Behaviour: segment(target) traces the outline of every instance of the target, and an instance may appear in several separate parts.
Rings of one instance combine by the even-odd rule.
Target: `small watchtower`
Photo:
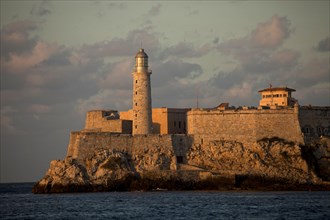
[[[271,87],[261,90],[257,91],[261,94],[261,99],[259,105],[260,107],[264,107],[269,106],[267,107],[286,106],[294,106],[294,104],[298,101],[292,97],[292,92],[294,92],[297,90],[286,87],[275,87],[269,86]]]

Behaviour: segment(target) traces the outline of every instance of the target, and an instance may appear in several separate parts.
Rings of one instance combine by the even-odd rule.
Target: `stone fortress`
[[[237,108],[233,107],[229,107],[229,103],[221,103],[218,107],[204,109],[202,108],[152,108],[151,101],[151,85],[150,81],[151,71],[148,70],[148,55],[144,52],[141,48],[135,57],[135,69],[133,73],[133,98],[132,109],[125,112],[118,112],[114,110],[94,110],[87,112],[85,127],[84,132],[108,132],[116,134],[149,135],[153,134],[168,135],[183,134],[198,137],[201,141],[205,136],[205,140],[209,140],[208,135],[220,139],[232,139],[252,142],[262,138],[275,136],[284,139],[301,143],[310,142],[322,136],[330,136],[330,107],[299,106],[297,100],[292,97],[292,93],[296,90],[285,87],[269,88],[258,91],[261,95],[261,99],[258,107],[243,107]]]
[[[52,161],[51,166],[46,175],[35,187],[35,192],[57,192],[55,185],[97,185],[104,189],[114,190],[110,182],[125,182],[128,173],[140,179],[166,180],[168,182],[190,183],[205,180],[213,182],[225,179],[226,184],[241,187],[245,180],[250,187],[252,179],[247,177],[254,176],[302,184],[311,182],[318,183],[330,180],[330,107],[299,106],[297,100],[292,97],[293,89],[285,87],[271,87],[259,91],[261,99],[258,107],[230,107],[228,103],[223,103],[213,108],[152,108],[150,78],[152,73],[148,66],[148,56],[142,48],[135,56],[135,67],[133,73],[133,90],[132,109],[125,112],[119,112],[115,110],[94,110],[87,112],[85,127],[82,131],[71,132],[66,161]],[[71,168],[73,174],[68,173]],[[77,176],[81,177],[78,181]]]

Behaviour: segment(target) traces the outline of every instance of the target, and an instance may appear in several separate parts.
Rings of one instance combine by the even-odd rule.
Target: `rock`
[[[278,190],[289,189],[305,189],[315,185],[320,189],[329,189],[330,185],[316,185],[321,182],[314,171],[317,167],[325,178],[329,178],[329,146],[323,143],[310,147],[301,147],[295,143],[276,138],[265,138],[255,143],[245,144],[235,141],[224,140],[211,142],[207,144],[193,144],[186,154],[185,164],[178,164],[174,151],[162,146],[162,142],[152,148],[133,148],[130,152],[122,150],[95,148],[93,152],[89,152],[87,157],[80,157],[76,159],[69,156],[64,160],[55,160],[50,162],[50,167],[45,176],[33,188],[34,193],[82,192],[103,191],[144,190],[162,189],[181,190],[207,189],[226,190],[241,188],[246,189]]]
[[[284,178],[290,179],[292,181],[305,182],[309,177],[307,165],[305,161],[301,157],[300,148],[299,146],[281,139],[275,138],[261,140],[257,143],[249,146],[243,146],[243,144],[235,141],[222,141],[214,142],[209,145],[205,145],[201,146],[197,145],[193,146],[188,153],[187,159],[189,164],[207,169],[212,169],[223,170],[237,173],[262,175],[271,177]]]

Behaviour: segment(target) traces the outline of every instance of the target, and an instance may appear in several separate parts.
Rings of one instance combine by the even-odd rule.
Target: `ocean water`
[[[215,191],[166,191],[144,192],[123,192],[89,193],[56,194],[36,195],[31,193],[32,184],[28,183],[24,184],[0,184],[0,219],[118,219],[330,219],[330,192],[307,191],[295,192],[239,192],[229,191],[225,192]]]

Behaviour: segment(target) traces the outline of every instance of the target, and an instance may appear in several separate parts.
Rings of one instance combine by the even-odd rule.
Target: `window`
[[[318,133],[319,135],[323,135],[323,128],[322,127],[318,127]]]
[[[135,114],[135,117],[137,117],[137,114]]]
[[[139,80],[134,81],[137,83],[138,81]]]
[[[283,97],[287,97],[287,94],[283,94]]]
[[[181,128],[181,121],[179,121],[179,128]]]
[[[203,144],[203,139],[201,139],[201,144]]]
[[[137,91],[135,93],[137,96]]]
[[[135,106],[137,106],[137,103],[135,103]]]
[[[176,122],[174,120],[174,127],[176,127]]]
[[[309,128],[307,126],[305,129],[305,133],[309,133]]]
[[[177,156],[177,163],[183,163],[183,156]]]
[[[137,125],[135,125],[135,129],[137,129]]]

